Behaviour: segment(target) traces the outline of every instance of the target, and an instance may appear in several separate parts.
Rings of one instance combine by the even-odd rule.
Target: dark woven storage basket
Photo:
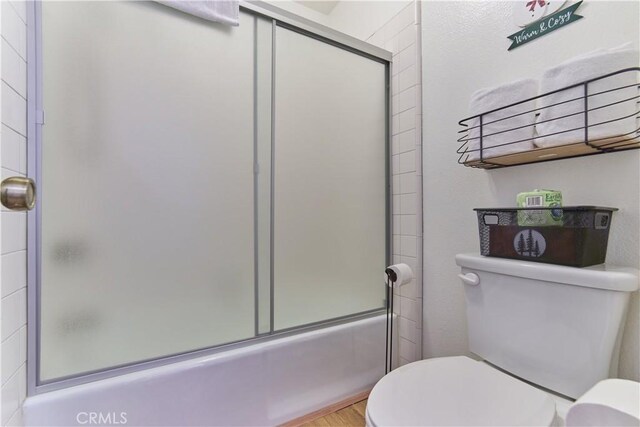
[[[517,259],[538,262],[583,267],[604,263],[606,254],[612,215],[616,208],[588,206],[575,206],[558,208],[482,208],[473,209],[477,212],[479,228],[481,255]]]

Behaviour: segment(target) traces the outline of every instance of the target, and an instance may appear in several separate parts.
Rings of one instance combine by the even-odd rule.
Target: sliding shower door
[[[30,102],[29,174],[38,181],[38,205],[29,218],[30,291],[34,293],[29,327],[37,328],[31,354],[38,386],[56,388],[59,381],[120,367],[273,334],[285,329],[375,311],[384,306],[383,270],[387,260],[387,62],[294,30],[273,18],[242,9],[238,28],[199,19],[155,2],[42,2],[34,6],[35,64]]]
[[[47,120],[43,127],[41,181],[42,192],[40,362],[41,381],[246,339],[255,335],[254,281],[254,16],[242,13],[239,28],[213,24],[155,3],[129,2],[42,2],[43,102]]]
[[[386,102],[385,64],[279,26],[276,31],[275,74],[274,215],[274,313],[276,329],[283,329],[383,307],[385,295],[382,280],[386,258]]]

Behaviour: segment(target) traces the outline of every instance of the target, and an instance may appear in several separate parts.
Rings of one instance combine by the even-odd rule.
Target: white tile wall
[[[394,308],[398,318],[400,365],[421,359],[422,339],[422,279],[421,275],[422,233],[422,211],[420,193],[421,167],[420,163],[422,142],[421,135],[421,92],[419,46],[420,26],[415,2],[410,4],[373,34],[367,41],[392,52],[391,83],[392,137],[391,143],[392,159],[393,247],[394,263],[401,262],[410,265],[416,274],[416,279],[396,292]]]
[[[1,385],[0,389],[1,399],[0,421],[2,426],[13,425],[22,425],[21,405],[26,396],[26,292],[26,214],[3,210],[0,214],[1,274],[0,289],[1,299],[0,308],[1,326],[0,331]],[[27,92],[26,33],[26,1],[1,1],[0,12],[0,48],[1,64],[0,73],[1,97],[0,160],[2,178],[26,174],[26,98]]]

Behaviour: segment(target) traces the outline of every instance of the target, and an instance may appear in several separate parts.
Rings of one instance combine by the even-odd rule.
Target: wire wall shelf
[[[490,169],[598,154],[636,149],[640,148],[640,66],[624,69],[488,111],[460,120],[458,163],[468,167]]]

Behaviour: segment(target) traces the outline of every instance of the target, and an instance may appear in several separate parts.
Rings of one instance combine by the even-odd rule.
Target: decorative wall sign
[[[514,20],[517,26],[525,27],[508,37],[512,42],[508,49],[511,50],[565,26],[582,18],[584,18],[575,12],[582,3],[582,0],[563,8],[564,1],[554,0],[521,0],[514,4]]]

